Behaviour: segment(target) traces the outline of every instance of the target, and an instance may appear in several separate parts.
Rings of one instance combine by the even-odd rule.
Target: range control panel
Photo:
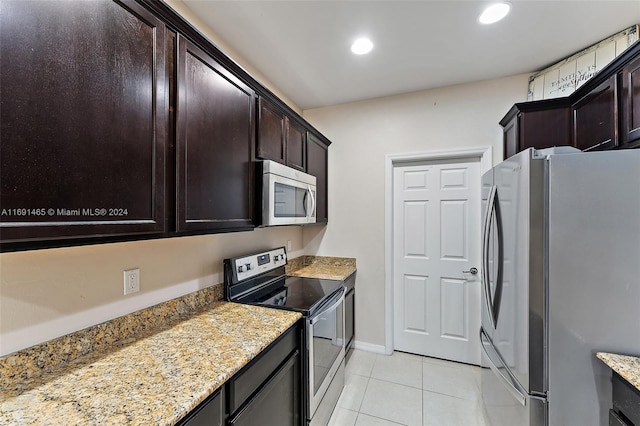
[[[279,267],[286,265],[287,261],[287,255],[284,247],[279,248],[264,252],[231,259],[231,263],[237,278],[237,282],[243,281]]]

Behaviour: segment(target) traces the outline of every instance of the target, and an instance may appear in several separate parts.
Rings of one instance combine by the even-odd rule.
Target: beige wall
[[[329,224],[327,228],[305,228],[303,232],[305,251],[310,254],[357,257],[356,341],[379,348],[385,345],[385,234],[385,155],[401,154],[473,147],[493,146],[494,163],[502,158],[502,133],[498,122],[514,103],[526,100],[528,74],[512,77],[413,93],[355,103],[304,111],[304,117],[333,142],[329,150]]]
[[[224,258],[278,246],[286,246],[291,241],[291,258],[303,254],[301,227],[276,227],[246,232],[97,245],[0,254],[0,356],[5,354],[177,297],[223,281],[222,264]],[[141,292],[123,296],[123,270],[132,268],[140,268]]]

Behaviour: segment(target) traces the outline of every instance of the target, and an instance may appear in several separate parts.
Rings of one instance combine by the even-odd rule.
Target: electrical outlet
[[[137,292],[140,290],[140,271],[137,267],[136,269],[124,270],[124,295]]]
[[[291,240],[287,240],[287,249],[288,253],[290,250],[291,252],[292,244]]]

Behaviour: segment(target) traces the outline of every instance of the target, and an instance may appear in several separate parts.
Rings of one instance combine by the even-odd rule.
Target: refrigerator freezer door
[[[608,423],[608,410],[611,406],[610,370],[594,356],[597,351],[640,354],[640,318],[638,314],[638,302],[640,298],[640,277],[638,273],[640,258],[640,150],[620,150],[551,156],[549,160],[549,403],[550,425],[595,425]]]
[[[502,359],[517,380],[528,393],[537,392],[543,394],[546,390],[545,384],[544,355],[545,348],[544,329],[544,236],[544,159],[533,159],[535,152],[531,149],[522,152],[497,165],[483,177],[482,193],[485,210],[483,248],[482,326]]]
[[[529,426],[545,426],[547,417],[547,404],[545,399],[529,396],[506,365],[485,333],[481,329],[482,361],[482,374],[481,378],[483,403],[487,419],[492,426],[512,426],[516,425]]]

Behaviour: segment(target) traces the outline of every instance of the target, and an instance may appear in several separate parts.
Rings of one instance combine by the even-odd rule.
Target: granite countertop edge
[[[599,352],[595,355],[615,372],[637,389],[640,392],[640,357],[603,352]]]
[[[123,342],[103,351],[96,351],[67,363],[52,371],[14,382],[0,389],[0,424],[54,424],[173,425],[190,412],[301,318],[299,313],[248,305],[217,301],[186,319],[166,327]]]

